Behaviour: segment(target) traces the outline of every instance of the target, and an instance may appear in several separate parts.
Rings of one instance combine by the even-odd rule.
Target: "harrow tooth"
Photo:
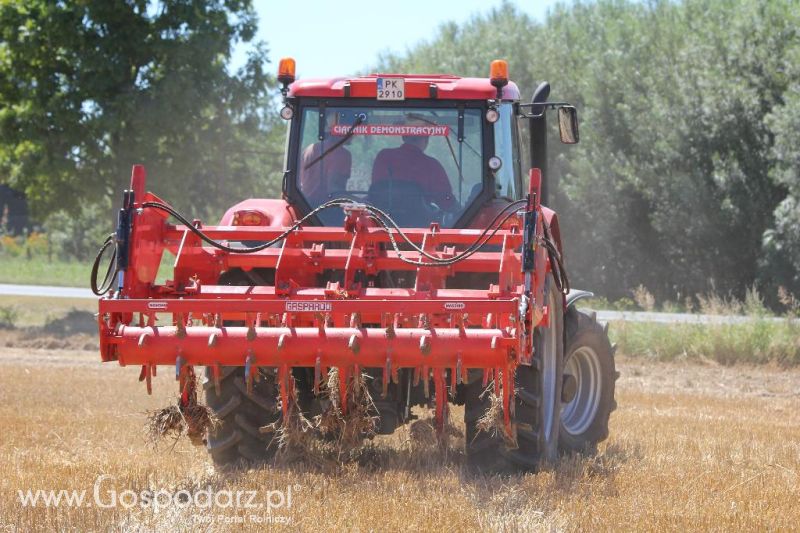
[[[349,375],[347,368],[343,367],[338,367],[338,372],[340,408],[342,415],[347,415],[347,387],[348,383]]]
[[[447,396],[444,369],[440,368],[436,368],[434,371],[434,381],[436,406],[435,415],[437,433],[440,438],[444,435],[447,416],[447,404],[448,400]]]
[[[395,319],[391,318],[386,329],[386,338],[390,340],[394,339],[396,337],[395,324]]]
[[[147,370],[147,365],[142,365],[138,379],[139,383],[145,380],[145,378]]]
[[[511,424],[511,417],[513,408],[512,399],[514,396],[514,374],[511,366],[506,366],[503,372],[502,379],[503,404],[504,418],[504,428],[508,437],[513,441],[513,432]]]
[[[145,346],[146,341],[149,336],[150,336],[148,332],[143,332],[139,337],[138,341],[137,343],[140,348]]]
[[[279,351],[283,349],[285,345],[287,337],[287,334],[284,333],[279,336],[277,343],[277,350]]]
[[[279,369],[278,377],[280,392],[281,407],[284,423],[284,424],[288,423],[289,415],[289,408],[288,404],[289,396],[289,374],[290,370],[288,365],[284,364]]]
[[[484,370],[483,368],[483,374],[482,389],[486,389],[493,378],[493,370],[489,368],[485,368]]]
[[[318,349],[318,354],[315,361],[313,391],[315,395],[318,395],[320,391],[321,375],[321,355]]]
[[[180,354],[176,357],[175,370],[175,377],[176,381],[180,380],[183,372],[183,368],[186,362],[184,358]]]
[[[348,343],[348,347],[353,353],[357,355],[360,351],[360,344],[359,337],[355,333],[350,336]]]
[[[147,316],[147,326],[151,327],[155,327],[156,323],[156,317],[155,313],[148,313]]]
[[[603,328],[604,334],[608,335],[609,326],[609,322],[606,322],[603,326]]]
[[[354,329],[361,329],[362,327],[362,321],[361,314],[357,312],[356,313],[352,313],[350,317],[350,327]]]
[[[176,336],[181,339],[186,337],[186,322],[183,314],[177,314],[176,319]]]
[[[219,399],[221,395],[221,389],[220,376],[221,370],[219,364],[212,364],[212,376],[214,385],[215,393]]]
[[[592,321],[593,322],[597,322],[597,315],[596,311],[591,311],[590,313],[590,317]]]
[[[245,372],[246,390],[248,396],[252,396],[253,382],[253,368],[254,358],[252,352],[246,356],[245,363]]]
[[[386,398],[388,393],[388,388],[389,382],[392,378],[391,350],[389,350],[387,354],[386,362],[383,370],[382,391],[382,398]]]
[[[222,323],[221,313],[217,313],[215,315],[214,313],[213,326],[216,328],[221,328],[223,324]]]
[[[503,378],[500,368],[496,368],[493,373],[494,381],[494,394],[499,397],[501,392],[501,382]]]
[[[152,376],[155,375],[155,365],[147,365],[146,380],[146,387],[148,395],[152,395]]]
[[[423,335],[420,339],[420,350],[423,355],[429,355],[431,350],[431,341],[429,335]]]
[[[426,399],[430,398],[429,382],[430,380],[430,372],[428,367],[423,367],[422,375],[424,395]]]
[[[614,357],[618,347],[617,343],[615,343],[611,345],[611,356]]]
[[[419,385],[420,381],[421,374],[421,370],[419,367],[415,367],[413,373],[413,386],[415,387]]]
[[[466,320],[464,314],[459,314],[455,316],[456,328],[458,328],[460,337],[466,337]]]

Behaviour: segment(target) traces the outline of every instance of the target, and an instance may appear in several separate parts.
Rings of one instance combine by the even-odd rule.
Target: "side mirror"
[[[574,106],[563,106],[558,109],[559,129],[561,142],[565,144],[577,144],[579,141],[579,133],[577,111]]]

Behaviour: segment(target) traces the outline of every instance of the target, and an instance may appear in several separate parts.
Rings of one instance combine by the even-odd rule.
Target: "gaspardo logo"
[[[89,496],[86,489],[60,490],[35,489],[17,490],[19,502],[22,507],[92,507],[101,509],[132,508],[150,509],[154,514],[172,508],[201,511],[191,516],[194,523],[290,523],[292,518],[285,514],[291,510],[294,496],[303,489],[299,484],[288,485],[284,488],[264,490],[240,490],[214,489],[210,485],[196,490],[183,489],[172,491],[164,489],[147,489],[141,490],[121,489],[115,485],[113,476],[103,474],[96,478]],[[247,511],[251,514],[230,516],[207,512],[226,509]]]

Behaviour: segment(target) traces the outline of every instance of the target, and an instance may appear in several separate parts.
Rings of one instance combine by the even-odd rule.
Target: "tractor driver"
[[[344,146],[349,143],[350,139],[340,144],[341,139],[328,133],[324,140],[309,145],[302,153],[300,169],[299,188],[306,198],[313,204],[320,204],[328,200],[331,193],[337,191],[344,191],[351,175],[352,155]]]
[[[453,195],[451,186],[445,169],[437,159],[424,153],[429,143],[429,136],[408,135],[402,137],[403,143],[400,147],[383,149],[378,154],[374,162],[372,170],[372,184],[390,180],[410,182],[420,187],[427,200],[436,204],[445,211],[452,211],[459,207]],[[407,125],[430,125],[419,120],[414,120]]]

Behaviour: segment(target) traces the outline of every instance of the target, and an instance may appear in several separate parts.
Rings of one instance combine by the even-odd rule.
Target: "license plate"
[[[377,100],[389,100],[396,101],[405,99],[405,78],[377,78]]]

